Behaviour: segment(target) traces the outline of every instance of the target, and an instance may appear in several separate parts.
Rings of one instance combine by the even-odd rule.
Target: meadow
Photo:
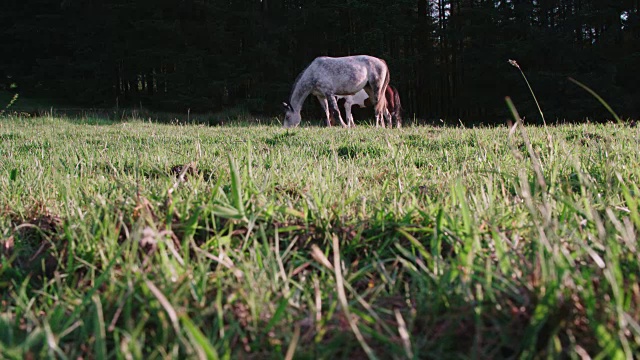
[[[478,128],[419,126],[388,130],[362,126],[352,129],[309,127],[286,130],[274,125],[226,126],[162,124],[140,119],[110,122],[92,118],[5,115],[0,122],[0,357],[8,359],[39,358],[129,359],[150,358],[264,359],[581,358],[631,359],[640,349],[640,254],[638,238],[640,211],[638,204],[640,129],[622,123]]]

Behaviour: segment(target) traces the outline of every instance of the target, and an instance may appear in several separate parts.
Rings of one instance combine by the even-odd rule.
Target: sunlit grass
[[[7,117],[0,119],[0,285],[1,295],[0,355],[18,360],[27,356],[119,358],[163,357],[238,358],[357,358],[368,355],[380,358],[409,358],[578,356],[629,357],[640,349],[640,307],[638,229],[639,130],[621,125],[571,125],[543,128],[524,128],[474,128],[412,127],[390,130],[361,126],[355,129],[306,127],[287,131],[275,126],[212,127],[191,125],[165,125],[137,120],[113,123],[91,118],[79,121],[48,116],[36,118]]]

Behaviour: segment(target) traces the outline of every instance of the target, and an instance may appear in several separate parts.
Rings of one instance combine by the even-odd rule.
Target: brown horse
[[[396,88],[390,85],[388,85],[385,92],[386,103],[386,107],[384,111],[384,117],[387,119],[389,128],[392,128],[393,120],[395,119],[397,128],[400,128],[402,123],[401,114],[402,109],[399,94]],[[351,110],[353,105],[357,105],[362,108],[367,107],[371,105],[368,95],[363,89],[357,93],[353,95],[336,95],[336,101],[342,98],[346,99],[344,105],[348,125],[355,126]],[[385,127],[384,121],[382,121],[382,127]],[[375,126],[379,126],[377,122]]]

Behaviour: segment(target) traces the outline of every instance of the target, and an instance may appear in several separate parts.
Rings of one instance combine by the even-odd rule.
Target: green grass
[[[640,273],[638,183],[640,174],[638,129],[620,125],[567,125],[558,127],[522,129],[413,127],[389,130],[361,126],[353,130],[314,127],[285,130],[275,126],[216,127],[157,124],[139,120],[110,123],[96,119],[74,120],[52,117],[25,118],[11,116],[0,118],[0,356],[7,359],[38,358],[276,358],[503,358],[564,357],[629,358],[640,350]]]

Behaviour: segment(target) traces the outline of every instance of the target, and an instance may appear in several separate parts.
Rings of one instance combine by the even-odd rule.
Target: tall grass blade
[[[366,353],[369,359],[378,360],[375,354],[364,338],[360,330],[351,315],[351,313],[346,295],[344,284],[344,279],[342,275],[342,271],[340,251],[339,241],[337,235],[332,234],[332,241],[334,257],[334,262],[333,264],[335,272],[336,284],[339,301],[344,312],[348,323],[365,353]]]
[[[238,212],[239,216],[244,220],[246,220],[245,208],[244,207],[243,191],[240,173],[236,163],[229,152],[228,157],[231,179],[231,193],[232,203],[235,208]]]
[[[542,110],[533,90],[530,84],[529,83],[527,78],[523,71],[519,65],[515,60],[509,60],[510,64],[518,69],[524,79],[535,102],[542,119],[545,127],[547,126],[543,111]]]
[[[194,325],[190,318],[186,315],[181,315],[180,320],[192,341],[192,343],[195,347],[201,359],[213,360],[217,360],[220,358],[215,348],[211,344],[201,331]]]
[[[107,358],[106,333],[104,317],[102,305],[99,296],[95,295],[92,297],[94,305],[94,334],[96,338],[94,348],[94,352],[96,359],[101,360],[106,360]]]
[[[294,331],[294,333],[291,341],[288,347],[287,352],[285,358],[285,360],[293,360],[294,358],[295,353],[300,337],[300,325],[296,324]]]
[[[615,112],[602,97],[601,97],[594,91],[590,88],[584,84],[570,77],[569,76],[569,81],[570,81],[577,85],[589,93],[599,101],[609,112],[619,124],[623,123],[621,119]]]

